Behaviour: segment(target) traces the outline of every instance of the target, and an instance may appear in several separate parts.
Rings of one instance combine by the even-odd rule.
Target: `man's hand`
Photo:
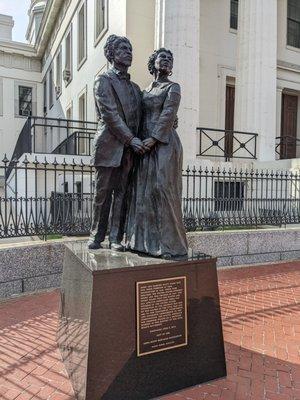
[[[179,122],[177,114],[174,122],[173,127],[175,129],[179,128],[178,127],[178,120]]]
[[[133,148],[134,152],[140,154],[144,154],[145,152],[146,151],[142,141],[137,137],[133,137],[129,144]]]
[[[144,139],[142,143],[143,143],[144,147],[148,150],[152,150],[150,149],[156,144],[157,140],[155,138],[149,137],[151,138]]]

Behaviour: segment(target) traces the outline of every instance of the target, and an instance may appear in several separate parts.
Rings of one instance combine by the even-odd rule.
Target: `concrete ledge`
[[[28,243],[12,247],[10,245],[6,248],[1,245],[0,252],[0,298],[7,297],[17,294],[32,292],[42,289],[59,287],[60,283],[63,265],[64,245],[64,241],[56,242]]]
[[[283,260],[295,260],[300,259],[300,228],[280,228],[275,229],[231,231],[209,232],[191,232],[188,234],[189,246],[197,250],[211,255],[218,258],[218,266],[224,266],[250,264]]]
[[[293,260],[300,260],[300,228],[288,228],[286,229],[278,229],[208,232],[192,232],[188,234],[189,246],[199,251],[218,258],[217,266],[221,267]],[[62,239],[47,242],[35,241],[7,244],[0,241],[0,298],[5,298],[24,293],[33,292],[49,288],[59,288],[62,273],[64,252],[64,243],[70,241],[87,241],[86,237]]]

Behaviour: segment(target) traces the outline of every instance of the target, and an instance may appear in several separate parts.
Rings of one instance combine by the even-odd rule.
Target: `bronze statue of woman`
[[[154,75],[155,79],[143,93],[142,98],[142,107],[143,117],[139,136],[142,140],[145,147],[148,151],[145,155],[138,158],[134,172],[133,179],[132,195],[127,220],[127,246],[130,250],[168,259],[186,257],[187,253],[187,240],[182,218],[181,202],[182,190],[182,158],[183,152],[181,142],[174,126],[175,121],[180,101],[180,85],[169,80],[173,66],[173,56],[170,50],[162,48],[153,53],[149,58],[148,67],[150,74]]]

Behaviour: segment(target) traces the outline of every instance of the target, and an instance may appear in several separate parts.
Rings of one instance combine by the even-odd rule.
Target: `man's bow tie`
[[[130,79],[130,74],[126,72],[118,71],[116,73],[119,78],[120,79],[124,79],[129,81]]]

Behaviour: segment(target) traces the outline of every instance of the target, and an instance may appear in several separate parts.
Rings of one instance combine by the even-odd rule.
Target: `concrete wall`
[[[271,262],[277,262],[281,260],[300,260],[300,228],[294,229],[283,229],[255,230],[244,231],[188,233],[189,246],[195,250],[218,258],[218,267]],[[64,252],[64,242],[75,240],[71,238],[64,240],[57,240],[46,242],[34,242],[6,245],[0,243],[0,299],[28,292],[33,292],[52,287],[59,287],[62,273]]]
[[[107,30],[98,42],[94,38],[95,0],[86,0],[87,8],[87,59],[79,69],[77,63],[77,43],[78,11],[84,0],[73,0],[64,4],[69,4],[62,16],[56,20],[57,26],[53,26],[53,33],[49,40],[46,54],[43,58],[42,75],[34,68],[24,68],[23,64],[30,57],[34,58],[34,50],[11,41],[11,48],[0,46],[0,118],[0,138],[2,145],[1,152],[11,153],[25,119],[15,117],[15,81],[25,82],[29,85],[36,85],[36,114],[43,115],[43,91],[41,83],[49,74],[49,68],[53,68],[54,87],[56,74],[56,58],[59,50],[62,50],[62,66],[64,70],[65,52],[65,38],[70,28],[72,28],[73,43],[73,79],[68,85],[62,84],[62,93],[57,99],[54,92],[54,104],[47,112],[47,117],[66,118],[66,110],[72,105],[74,119],[79,118],[79,96],[85,91],[87,99],[87,120],[95,121],[95,110],[93,96],[93,84],[95,76],[107,68],[107,63],[103,53],[103,46],[109,34],[127,35],[134,45],[134,59],[130,72],[133,78],[143,89],[151,80],[146,65],[148,57],[155,45],[156,28],[155,23],[155,0],[111,0],[106,3],[109,5]],[[226,82],[234,83],[236,69],[237,31],[230,29],[230,0],[200,0],[200,31],[194,39],[194,43],[199,43],[200,65],[194,72],[194,77],[189,73],[182,76],[180,83],[183,88],[189,88],[191,81],[199,83],[200,103],[195,111],[198,115],[197,123],[191,125],[184,123],[188,110],[181,110],[178,131],[183,141],[185,163],[195,163],[199,140],[195,130],[197,126],[224,128],[225,122],[225,98]],[[300,90],[300,73],[299,50],[286,45],[287,13],[287,0],[279,0],[278,4],[277,83],[278,90],[276,115],[277,129],[274,135],[280,135],[281,99],[281,92],[290,91],[299,96]],[[182,70],[189,67],[187,64],[190,60],[177,55],[175,63]],[[179,11],[176,16],[177,21],[194,17]],[[192,34],[189,29],[189,21],[187,21],[186,34],[190,43]],[[300,139],[300,102],[299,100],[298,135]],[[200,161],[204,165],[208,159],[204,156]],[[7,66],[7,60],[13,58],[14,62]],[[212,162],[217,165],[219,160],[211,157]],[[3,58],[2,51],[5,51],[5,65],[1,60]],[[193,96],[193,92],[188,91],[185,96]],[[260,162],[265,160],[263,151]],[[1,106],[2,96],[6,100]],[[22,62],[20,56],[24,58]]]
[[[48,79],[49,71],[53,67],[53,77],[56,78],[56,60],[57,52],[61,47],[63,70],[65,57],[65,39],[69,29],[72,25],[73,47],[73,79],[67,86],[63,82],[61,95],[57,99],[54,93],[54,105],[50,110],[47,98],[47,117],[65,118],[67,108],[73,106],[73,119],[79,119],[79,98],[82,93],[86,92],[87,104],[87,112],[86,119],[91,122],[96,120],[95,108],[93,94],[93,86],[95,77],[107,69],[108,64],[103,52],[104,45],[108,36],[113,33],[122,36],[127,36],[133,42],[134,54],[133,64],[129,71],[132,76],[132,80],[139,84],[142,88],[149,84],[150,80],[146,64],[147,58],[153,50],[154,38],[154,11],[155,0],[146,0],[142,2],[137,0],[109,0],[108,5],[108,19],[107,30],[99,42],[95,42],[94,26],[95,10],[95,0],[86,0],[87,20],[87,59],[79,69],[77,63],[78,23],[77,13],[83,2],[79,1],[72,1],[60,26],[48,56],[43,66],[42,79]]]
[[[15,245],[0,249],[0,298],[7,297],[18,294],[29,292],[33,292],[51,287],[59,287],[61,278],[64,251],[62,243],[50,243],[34,245],[28,244],[20,246]]]
[[[0,154],[1,160],[5,152],[8,158],[12,155],[18,137],[26,121],[27,117],[19,116],[18,113],[18,89],[19,85],[24,86],[32,87],[33,92],[33,115],[42,115],[43,99],[43,94],[41,82],[41,68],[39,60],[35,58],[33,49],[26,45],[14,42],[0,42],[0,144]]]
[[[154,47],[155,25],[155,0],[146,0],[142,2],[137,0],[113,0],[109,1],[108,20],[108,30],[96,46],[94,40],[94,1],[87,0],[88,38],[87,60],[79,70],[77,70],[77,12],[83,0],[71,2],[43,67],[43,78],[49,71],[49,67],[54,66],[53,76],[56,77],[55,61],[58,50],[61,46],[63,63],[65,55],[65,36],[71,24],[73,32],[73,80],[66,88],[63,82],[62,94],[54,101],[54,105],[47,113],[47,117],[65,117],[67,108],[73,105],[73,119],[79,118],[78,99],[81,93],[85,91],[87,98],[87,120],[95,121],[95,112],[92,89],[95,76],[107,68],[107,63],[103,53],[103,46],[108,35],[114,33],[121,35],[126,35],[131,39],[134,49],[134,56],[133,65],[130,71],[133,80],[143,88],[148,85],[151,80],[147,70],[147,59]],[[200,101],[197,126],[187,128],[179,120],[179,127],[178,131],[184,145],[184,155],[185,163],[197,163],[196,156],[198,149],[198,137],[194,140],[196,127],[200,126],[224,129],[225,123],[225,98],[227,81],[233,83],[236,75],[236,63],[237,31],[230,28],[230,0],[201,0],[200,13]],[[287,0],[278,1],[278,55],[277,86],[285,91],[292,90],[300,92],[300,71],[293,69],[291,65],[299,64],[299,51],[286,45],[286,18]],[[278,136],[280,132],[281,100],[279,95],[276,113],[277,129],[274,135]],[[184,87],[189,87],[189,81],[198,79],[187,74],[179,83]],[[174,65],[180,64],[182,69],[188,60],[183,61],[177,58]],[[208,159],[204,156],[200,163],[205,164]],[[219,164],[219,159],[212,159],[213,163]],[[185,114],[181,112],[181,120],[185,120]],[[260,160],[264,162],[264,151]],[[179,14],[178,19],[187,17]],[[299,118],[299,138],[300,136],[300,116]],[[272,158],[275,160],[275,149]]]
[[[227,266],[268,262],[284,260],[300,259],[300,228],[288,228],[286,229],[274,229],[235,231],[230,231],[189,233],[189,246],[195,249],[218,258],[218,266]]]
[[[226,81],[230,80],[233,84],[236,72],[237,31],[230,29],[230,0],[201,0],[200,39],[200,93],[199,126],[224,129],[225,125],[225,99]],[[287,0],[280,0],[276,2],[278,6],[277,21],[278,38],[277,49],[277,57],[278,61],[277,74],[277,86],[280,90],[278,96],[276,113],[273,118],[277,121],[277,128],[273,135],[280,136],[281,116],[281,96],[282,92],[291,92],[299,97],[300,91],[300,64],[299,60],[300,50],[287,45],[286,41],[287,33]],[[298,118],[298,136],[300,139],[300,103],[299,101]],[[263,152],[259,161],[270,159],[270,155]],[[201,160],[202,165],[210,162],[207,157],[202,157]],[[209,158],[216,166],[220,163],[219,159]],[[184,135],[193,134],[188,132],[181,132]],[[275,148],[272,158],[275,160]],[[188,154],[189,161],[193,155]],[[239,161],[234,161],[235,164],[239,164]]]

